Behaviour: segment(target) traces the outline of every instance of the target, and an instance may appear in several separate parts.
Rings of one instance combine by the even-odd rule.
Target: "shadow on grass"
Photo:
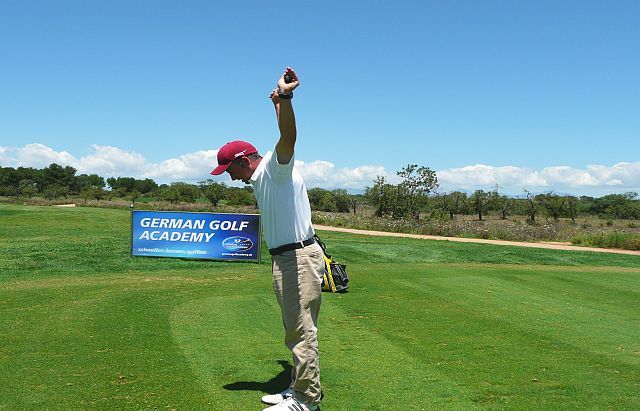
[[[278,363],[282,366],[283,370],[274,377],[269,380],[264,382],[250,381],[240,381],[228,384],[223,386],[224,389],[233,391],[237,390],[256,391],[261,391],[268,394],[273,394],[281,392],[289,386],[291,382],[292,367],[287,360],[279,360]]]

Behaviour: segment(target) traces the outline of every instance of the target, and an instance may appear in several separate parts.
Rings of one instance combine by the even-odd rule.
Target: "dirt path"
[[[346,228],[327,226],[314,224],[314,228],[318,230],[343,232],[355,234],[394,237],[402,237],[433,240],[472,243],[477,243],[537,248],[578,251],[586,251],[608,253],[623,254],[640,256],[640,251],[613,249],[573,246],[568,243],[546,242],[533,243],[498,240],[490,240],[470,238],[446,237],[437,236],[399,233],[350,229]]]

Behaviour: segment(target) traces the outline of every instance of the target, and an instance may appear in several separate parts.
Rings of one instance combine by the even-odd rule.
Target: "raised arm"
[[[280,137],[275,148],[279,164],[288,164],[293,156],[297,133],[294,113],[292,104],[293,90],[298,87],[299,83],[298,77],[292,68],[288,67],[278,81],[278,87],[270,96],[275,108],[280,133]],[[290,77],[290,82],[285,82],[285,76]]]

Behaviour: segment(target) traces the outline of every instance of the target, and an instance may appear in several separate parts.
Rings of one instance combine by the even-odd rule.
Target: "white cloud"
[[[217,150],[206,150],[182,155],[177,158],[165,160],[159,164],[150,165],[144,174],[145,178],[177,181],[178,180],[202,180],[208,178],[210,172],[217,164]]]
[[[0,147],[0,164],[12,167],[29,167],[42,168],[54,163],[64,166],[71,166],[77,169],[79,174],[97,174],[105,177],[116,176],[132,176],[138,178],[151,178],[165,182],[184,180],[188,181],[201,179],[208,175],[207,170],[213,169],[216,161],[217,150],[200,151],[183,155],[157,163],[150,163],[141,154],[111,146],[92,145],[93,152],[85,157],[77,158],[65,151],[58,152],[45,145],[34,143],[20,148]]]
[[[547,167],[541,172],[541,176],[549,186],[549,182],[565,186],[594,186],[599,185],[596,178],[586,170],[575,169],[567,166],[557,166],[553,167]]]
[[[112,146],[105,146],[91,145],[95,152],[76,161],[74,166],[77,168],[79,173],[96,174],[106,176],[120,176],[139,175],[145,171],[148,166],[147,162],[143,156],[133,151],[129,152]]]
[[[207,150],[184,154],[156,163],[148,162],[142,154],[110,146],[91,145],[92,153],[78,159],[66,151],[57,151],[45,145],[34,143],[19,147],[0,147],[0,166],[43,168],[54,162],[64,166],[76,167],[78,173],[97,174],[105,177],[118,176],[131,176],[137,178],[151,178],[162,183],[177,181],[196,182],[210,177],[209,172],[215,167],[217,150]],[[640,191],[640,161],[631,163],[619,163],[612,166],[598,165],[589,165],[584,168],[577,168],[566,166],[553,166],[538,170],[513,166],[495,166],[479,164],[436,171],[441,190],[491,188],[497,184],[512,193],[521,192],[523,188],[539,191],[572,191],[577,193],[591,189],[596,190]],[[399,183],[395,172],[388,172],[383,166],[365,165],[349,168],[339,168],[329,161],[316,160],[310,162],[296,161],[296,166],[303,176],[308,187],[359,189],[372,185],[375,178],[380,175],[385,176],[390,183]]]
[[[6,147],[0,146],[0,165],[5,164],[9,164],[8,148]]]
[[[52,163],[68,165],[73,165],[76,159],[69,153],[65,151],[57,152],[47,146],[36,143],[28,144],[21,148],[3,147],[3,151],[0,157],[4,164],[15,167],[20,167],[18,166],[41,168],[45,167]]]
[[[535,186],[544,186],[548,185],[547,181],[537,171],[511,166],[505,166],[497,167],[479,164],[463,167],[437,171],[438,180],[440,184],[449,185],[464,188],[472,188],[480,186],[511,185],[517,184]]]
[[[637,189],[640,185],[640,161],[632,163],[619,163],[612,166],[594,165],[589,165],[584,169],[562,166],[547,167],[540,170],[510,166],[504,166],[498,167],[486,165],[476,165],[437,171],[438,180],[442,186],[467,189],[493,186],[497,184],[504,187],[526,187],[532,189],[554,190],[559,189],[600,188],[614,187],[622,189]]]
[[[303,177],[307,186],[313,187],[349,188],[353,189],[362,188],[372,184],[373,180],[379,175],[387,175],[383,166],[362,166],[354,168],[345,168],[337,169],[335,165],[327,161],[318,160],[308,163],[301,161],[296,161],[296,166],[300,173]]]

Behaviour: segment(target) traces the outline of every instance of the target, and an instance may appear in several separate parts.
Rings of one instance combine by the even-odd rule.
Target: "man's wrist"
[[[283,94],[285,93],[278,92],[278,95],[279,99],[284,100],[291,100],[293,97],[293,92],[287,93],[289,94]]]

